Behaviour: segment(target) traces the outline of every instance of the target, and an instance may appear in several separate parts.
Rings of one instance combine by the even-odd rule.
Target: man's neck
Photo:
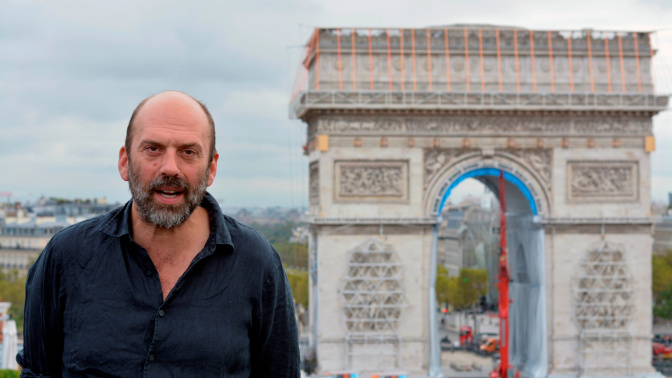
[[[199,252],[210,231],[209,216],[207,210],[201,206],[197,207],[187,220],[179,226],[169,229],[157,227],[146,222],[141,218],[137,210],[137,206],[133,202],[132,207],[131,215],[133,238],[136,242],[147,250],[152,255],[168,260],[179,259],[182,252],[190,251],[186,253],[191,255],[194,247],[197,245]]]

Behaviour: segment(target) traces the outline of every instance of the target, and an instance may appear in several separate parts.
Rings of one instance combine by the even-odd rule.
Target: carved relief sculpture
[[[398,133],[407,134],[430,133],[452,134],[457,133],[480,134],[500,133],[523,134],[532,132],[536,134],[555,135],[595,135],[602,134],[611,136],[615,134],[632,135],[649,135],[652,131],[652,121],[646,117],[626,116],[598,117],[579,117],[572,119],[561,117],[532,115],[530,116],[502,117],[490,116],[449,116],[433,117],[429,116],[408,118],[402,117],[356,117],[338,116],[320,119],[317,128],[320,133],[345,134],[371,133],[380,134]]]
[[[335,165],[336,178],[335,182],[336,188],[335,187],[336,199],[347,200],[363,199],[375,200],[379,199],[400,200],[406,200],[408,197],[408,162],[404,161],[337,161]]]
[[[629,200],[636,201],[638,198],[638,161],[620,161],[586,162],[570,161],[568,164],[568,190],[569,200],[604,200],[608,201],[623,200]]]
[[[552,167],[552,149],[534,149],[516,150],[510,149],[501,151],[514,155],[522,160],[539,175],[542,180],[544,185],[550,190],[551,189]]]
[[[469,152],[469,150],[457,149],[426,149],[424,152],[424,188],[426,189],[430,182],[441,169],[442,168],[450,164],[459,156]]]

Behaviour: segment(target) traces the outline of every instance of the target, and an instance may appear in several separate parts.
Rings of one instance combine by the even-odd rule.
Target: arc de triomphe
[[[508,251],[526,251],[513,259],[512,273],[528,269],[515,280],[511,338],[518,367],[533,376],[651,375],[651,272],[650,153],[655,149],[651,117],[667,108],[667,96],[654,95],[651,70],[653,51],[647,32],[552,31],[472,25],[413,29],[383,29],[317,28],[310,38],[290,106],[290,113],[307,124],[310,188],[311,343],[318,359],[319,371],[396,369],[422,375],[439,373],[434,286],[436,266],[436,225],[443,205],[453,186],[472,176],[497,191],[497,172],[505,171],[509,215],[528,216],[528,225],[512,231]]]

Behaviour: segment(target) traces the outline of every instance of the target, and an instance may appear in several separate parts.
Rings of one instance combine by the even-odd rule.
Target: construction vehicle
[[[488,338],[484,343],[480,345],[480,351],[485,353],[488,354],[492,354],[498,351],[499,351],[499,339],[497,338]]]
[[[460,336],[459,340],[460,344],[460,347],[464,348],[472,344],[473,342],[473,334],[472,327],[468,326],[462,326],[460,329]]]
[[[672,359],[672,346],[666,345],[662,343],[653,342],[652,345],[652,350],[653,358],[656,359]]]
[[[490,374],[490,378],[512,378],[520,374],[515,374],[509,365],[509,347],[508,343],[509,329],[509,305],[510,301],[508,292],[510,279],[508,271],[508,264],[506,230],[507,232],[506,219],[505,182],[504,171],[500,170],[499,181],[500,224],[500,243],[499,266],[499,271],[497,279],[497,285],[499,292],[498,312],[499,318],[499,354],[500,352],[499,364]]]

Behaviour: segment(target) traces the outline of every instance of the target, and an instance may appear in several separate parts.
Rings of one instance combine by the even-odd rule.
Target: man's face
[[[216,173],[217,156],[209,163],[209,126],[207,118],[198,104],[183,94],[167,92],[150,99],[139,112],[135,120],[130,152],[123,147],[120,152],[119,168],[122,178],[128,181],[135,209],[143,222],[156,227],[170,229],[183,224],[202,201],[206,188],[211,185]]]
[[[140,183],[140,168],[135,166],[130,160],[129,181],[129,188],[141,219],[145,222],[159,228],[171,229],[184,223],[201,202],[207,188],[208,172],[203,168],[202,179],[193,186],[187,181],[176,176],[162,176],[156,177],[147,184]],[[154,194],[158,193],[160,197],[174,198],[178,195],[173,192],[183,193],[184,201],[171,204],[167,204],[162,201],[155,201]]]

